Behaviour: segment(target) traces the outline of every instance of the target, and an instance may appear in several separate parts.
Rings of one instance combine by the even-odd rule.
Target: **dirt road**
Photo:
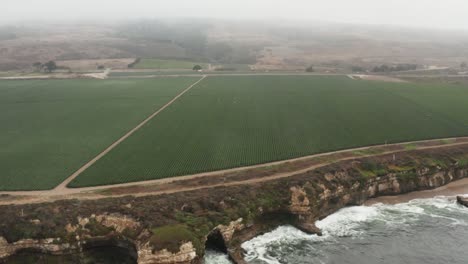
[[[371,75],[355,74],[351,74],[353,75],[348,75],[349,78],[353,80],[365,80],[378,81],[389,82],[404,83],[409,82],[404,80],[388,76],[380,75]]]
[[[202,76],[199,80],[192,84],[159,109],[144,120],[139,124],[124,135],[100,153],[94,158],[88,162],[71,175],[64,181],[59,185],[52,190],[54,192],[58,194],[66,194],[68,189],[66,186],[74,179],[78,176],[84,171],[113,149],[129,137],[157,115],[174,102],[184,94],[203,80],[207,76]]]
[[[136,196],[159,195],[225,186],[231,186],[258,183],[289,177],[338,162],[360,158],[379,156],[417,150],[444,148],[456,146],[468,145],[468,136],[459,138],[441,139],[371,146],[319,154],[293,159],[245,167],[164,179],[94,187],[77,188],[73,189],[67,188],[65,182],[55,189],[51,190],[41,191],[0,192],[0,194],[9,195],[0,200],[0,204],[18,204],[47,202],[65,199],[97,199],[107,197]],[[278,172],[274,170],[269,174],[261,176],[263,170],[277,165],[289,166],[293,169]],[[242,178],[236,177],[241,173],[250,171],[250,175]],[[300,166],[292,166],[296,163],[304,163]]]
[[[109,74],[110,74],[111,70],[110,68],[109,68],[102,72],[86,73],[53,73],[45,75],[26,75],[14,76],[0,77],[0,80],[38,80],[59,79],[84,79],[82,78],[89,79],[100,79],[102,80],[107,79]]]
[[[335,73],[309,73],[303,72],[305,73],[297,72],[263,72],[241,73],[212,73],[206,72],[203,74],[209,77],[214,76],[212,77],[221,76],[346,76],[345,74]],[[173,77],[195,77],[200,76],[200,74],[194,73],[176,73],[172,74],[151,74],[145,75],[123,76],[113,76],[110,78],[117,79],[127,79],[150,78]]]

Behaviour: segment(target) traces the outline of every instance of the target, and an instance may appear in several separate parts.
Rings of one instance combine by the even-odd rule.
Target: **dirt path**
[[[295,72],[297,73],[291,72],[264,72],[242,73],[212,73],[206,72],[203,74],[210,77],[223,76],[348,76],[340,73],[309,73],[303,72],[305,73]],[[109,78],[118,79],[129,79],[150,78],[173,77],[197,77],[201,74],[193,73],[175,73],[173,74],[152,74],[144,75],[116,76],[112,76]]]
[[[353,75],[348,75],[349,78],[353,80],[363,80],[378,81],[389,82],[404,83],[409,82],[398,78],[397,78],[389,76],[379,75],[371,75],[355,74],[351,74]]]
[[[102,72],[88,73],[56,73],[44,75],[32,75],[14,76],[0,77],[0,80],[37,80],[58,79],[84,79],[82,78],[91,79],[107,79],[109,74],[110,74],[111,70],[112,69],[108,68],[106,70]]]
[[[110,67],[109,69],[108,67],[104,72],[100,73],[92,73],[82,74],[82,76],[87,77],[93,78],[96,79],[107,79],[109,74],[111,71]]]
[[[348,157],[333,160],[333,161],[319,163],[302,169],[281,173],[273,174],[267,177],[253,178],[241,181],[192,187],[183,187],[172,190],[168,190],[161,192],[154,192],[149,194],[156,194],[180,192],[206,188],[210,188],[222,186],[230,186],[247,184],[263,182],[288,177],[306,172],[315,169],[329,165],[333,163],[360,158],[379,156],[408,151],[433,149],[463,145],[468,145],[468,141],[463,142],[430,146],[415,147],[415,148],[391,151],[385,151],[377,154],[363,155],[352,155]],[[360,151],[368,149],[370,147],[366,147],[362,148],[359,148],[320,154],[283,161],[246,167],[208,173],[185,176],[183,180],[179,177],[175,177],[171,179],[155,180],[146,181],[135,183],[122,184],[110,186],[106,186],[108,190],[110,188],[140,185],[146,185],[166,183],[177,181],[186,180],[210,176],[218,176],[224,173],[268,166],[277,165],[284,163],[292,162],[324,156],[332,156],[336,154]],[[105,189],[102,185],[95,187],[81,188],[81,191],[93,191]],[[401,144],[388,145],[386,146],[404,145],[411,144],[410,142]],[[132,194],[136,196],[140,194]]]
[[[105,72],[80,74],[76,73],[67,74],[65,73],[60,73],[45,75],[35,75],[13,76],[8,76],[0,77],[0,80],[23,80],[46,79],[80,79],[84,78],[105,79],[109,78],[116,79],[130,79],[153,78],[178,77],[182,77],[225,76],[346,76],[345,74],[335,73],[318,73],[284,72],[252,72],[240,73],[236,72],[230,73],[215,73],[211,72],[197,73],[179,73],[157,74],[121,76],[109,76],[111,69],[107,69]],[[147,72],[147,70],[127,71],[116,70],[111,72]],[[154,73],[154,70],[149,71]]]
[[[66,184],[62,183],[60,189],[41,191],[0,192],[0,194],[8,194],[13,196],[0,199],[0,204],[18,204],[47,202],[65,199],[96,199],[108,197],[118,197],[130,195],[138,197],[142,196],[168,194],[210,188],[250,184],[264,182],[289,177],[332,164],[336,162],[368,157],[379,156],[417,150],[433,149],[465,145],[468,145],[468,137],[458,138],[442,139],[410,142],[358,148],[319,154],[288,160],[232,169],[165,179],[129,183],[103,186],[79,188],[74,189],[66,188]],[[261,177],[253,175],[244,179],[231,179],[225,174],[245,171],[250,169],[270,167],[274,165],[291,164],[297,162],[309,160],[322,157],[325,157],[327,161],[317,162],[305,167],[289,171],[274,173]],[[379,150],[379,153],[365,155],[361,154],[374,150]],[[421,144],[416,147],[415,144]],[[142,191],[141,189],[149,188]]]
[[[63,194],[67,193],[68,188],[66,186],[84,171],[113,149],[118,145],[129,137],[143,126],[175,101],[184,94],[203,80],[207,76],[202,76],[199,80],[192,84],[176,96],[170,101],[156,111],[147,118],[116,141],[104,150],[94,158],[80,168],[59,185],[51,191],[57,194]]]
[[[441,143],[434,146],[424,147],[423,146],[411,148],[411,150],[417,149],[421,150],[429,148],[436,148],[468,144],[468,137],[464,138],[453,138],[430,140],[406,142],[404,143],[389,144],[370,146],[336,151],[316,154],[285,160],[278,161],[228,169],[202,173],[193,174],[161,179],[125,183],[102,186],[98,186],[77,188],[66,188],[69,193],[86,192],[112,188],[116,188],[134,186],[143,185],[166,184],[178,181],[192,180],[197,178],[214,177],[242,171],[267,167],[308,160],[321,157],[337,155],[335,154],[351,153],[373,149],[383,147],[405,146],[419,143],[436,142],[441,142],[445,140],[466,140],[466,141],[449,144]],[[395,151],[387,151],[378,154],[380,155],[401,152],[406,150],[399,150]],[[360,157],[379,156],[377,155],[353,155],[350,158],[354,159]],[[301,171],[292,171],[293,174],[301,173]],[[324,163],[319,166],[329,165],[331,163]],[[314,169],[309,167],[306,169]],[[336,161],[342,161],[342,159]]]

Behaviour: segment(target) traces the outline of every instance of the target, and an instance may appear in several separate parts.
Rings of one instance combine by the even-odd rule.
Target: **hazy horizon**
[[[440,29],[463,30],[468,29],[468,17],[465,12],[468,8],[468,1],[458,0],[414,0],[410,1],[396,0],[389,2],[366,0],[345,1],[335,0],[330,0],[326,2],[313,0],[295,0],[285,1],[249,0],[225,1],[203,0],[196,1],[180,0],[167,1],[127,0],[102,0],[98,2],[90,0],[70,0],[66,1],[50,0],[4,0],[2,8],[5,12],[0,19],[0,23],[7,24],[37,20],[55,21],[62,20],[74,22],[82,20],[119,20],[138,19],[199,18],[239,20],[259,20],[318,21],[336,23],[367,24],[372,25],[389,25],[403,27],[410,27]]]

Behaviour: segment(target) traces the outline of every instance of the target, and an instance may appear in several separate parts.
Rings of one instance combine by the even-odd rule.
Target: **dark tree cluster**
[[[367,70],[363,67],[359,66],[352,66],[351,69],[353,72],[364,72]]]
[[[45,63],[37,62],[33,63],[33,65],[32,65],[36,71],[42,71],[50,73],[58,69],[58,67],[55,61],[49,61]]]
[[[128,63],[128,68],[132,68],[141,61],[141,58],[136,58],[135,61],[129,64]]]

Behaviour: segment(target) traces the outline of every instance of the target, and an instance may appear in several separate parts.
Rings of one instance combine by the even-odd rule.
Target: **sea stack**
[[[460,204],[466,206],[464,207],[468,207],[468,197],[461,196],[457,196],[457,202]]]

